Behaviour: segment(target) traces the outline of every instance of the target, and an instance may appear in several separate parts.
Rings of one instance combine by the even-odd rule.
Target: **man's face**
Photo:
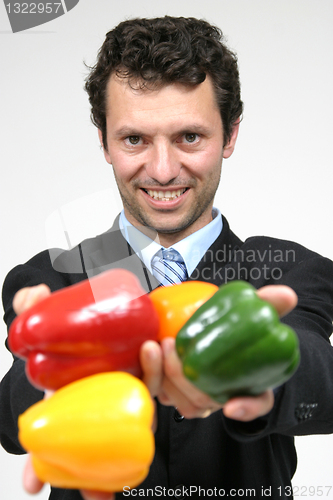
[[[159,234],[161,243],[168,246],[182,239],[210,222],[213,200],[220,178],[222,159],[231,155],[237,135],[237,130],[227,147],[223,148],[223,131],[220,113],[215,101],[213,87],[209,77],[201,85],[191,88],[178,84],[166,85],[156,90],[133,90],[126,81],[111,76],[108,86],[107,109],[107,148],[104,152],[108,162],[112,163],[116,180],[123,201],[126,218],[136,227],[147,226],[156,230]]]

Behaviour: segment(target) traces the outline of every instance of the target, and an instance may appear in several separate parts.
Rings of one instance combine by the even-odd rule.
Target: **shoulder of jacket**
[[[302,245],[293,241],[287,240],[264,236],[254,236],[246,239],[243,244],[241,248],[245,250],[251,250],[249,249],[260,251],[258,250],[265,251],[264,250],[273,252],[286,251],[293,252],[300,258],[308,259],[312,258],[316,258],[330,260],[322,256],[318,253],[314,251],[309,249]]]

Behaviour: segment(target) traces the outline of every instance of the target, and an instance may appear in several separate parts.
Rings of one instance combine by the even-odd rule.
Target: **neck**
[[[132,224],[141,232],[147,236],[151,239],[155,241],[165,248],[169,248],[178,242],[184,239],[202,228],[207,225],[212,221],[212,213],[211,209],[208,216],[206,213],[206,217],[201,217],[193,223],[187,227],[183,229],[173,232],[172,231],[168,232],[159,231],[141,224],[137,221],[131,221]]]

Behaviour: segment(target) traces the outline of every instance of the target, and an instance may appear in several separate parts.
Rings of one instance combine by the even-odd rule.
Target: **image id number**
[[[333,486],[295,486],[291,487],[289,486],[281,487],[281,486],[277,488],[279,496],[309,497],[317,497],[321,496],[326,497],[328,496]]]
[[[13,4],[6,4],[6,6],[8,13],[21,14],[41,14],[45,13],[50,14],[54,13],[56,14],[61,6],[61,2],[34,3],[24,3],[26,2],[20,3],[17,2]]]

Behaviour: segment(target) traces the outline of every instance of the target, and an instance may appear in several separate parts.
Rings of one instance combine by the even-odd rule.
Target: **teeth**
[[[165,201],[169,201],[178,197],[185,192],[186,188],[185,189],[172,191],[168,191],[162,192],[164,191],[147,190],[148,194],[152,197],[157,200]]]

